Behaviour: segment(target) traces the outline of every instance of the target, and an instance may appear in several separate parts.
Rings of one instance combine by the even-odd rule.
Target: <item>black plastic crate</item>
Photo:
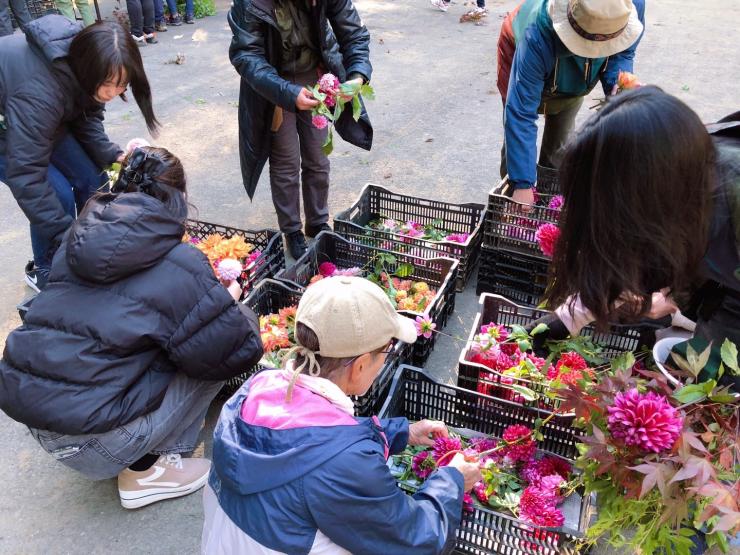
[[[302,295],[303,291],[292,288],[286,284],[272,279],[261,280],[241,303],[250,308],[258,317],[277,312],[282,309],[293,305],[297,305]],[[227,380],[219,395],[227,397],[234,393],[248,378],[258,371],[267,367],[263,365],[258,364],[239,375]]]
[[[356,416],[370,416],[376,413],[384,401],[394,373],[398,366],[407,362],[410,354],[410,345],[399,342],[387,356],[384,364],[378,376],[366,394],[360,397],[353,396]],[[282,282],[270,279],[266,279],[259,283],[243,303],[250,308],[259,316],[276,313],[280,310],[289,306],[298,304],[303,293],[303,289],[295,289]],[[240,387],[251,375],[266,367],[261,365],[256,365],[247,372],[229,380],[222,391],[223,394],[230,395]]]
[[[533,427],[536,419],[546,417],[546,412],[522,406],[474,392],[437,382],[420,369],[402,365],[396,372],[388,398],[380,413],[380,418],[405,417],[413,421],[429,418],[444,421],[449,427],[500,437],[508,425],[517,424]],[[577,504],[575,517],[577,528],[543,528],[523,523],[511,515],[476,506],[472,514],[465,514],[457,534],[455,553],[483,555],[498,553],[513,555],[542,555],[575,554],[577,541],[583,537],[592,515],[592,498],[577,493],[572,496]],[[572,417],[555,417],[541,428],[545,439],[537,443],[539,450],[573,460],[576,456],[578,436],[571,426]]]
[[[243,274],[239,281],[243,289],[243,298],[263,279],[275,277],[275,275],[285,267],[285,257],[281,235],[278,231],[269,229],[258,230],[254,231],[244,230],[213,223],[195,220],[186,220],[186,231],[190,236],[202,240],[210,235],[218,233],[227,239],[239,234],[257,249],[261,251],[261,255],[254,261],[254,265]]]
[[[544,258],[496,248],[489,248],[484,245],[481,250],[481,255],[476,294],[487,292],[501,295],[520,303],[532,306],[538,306],[547,289],[549,261]]]
[[[538,164],[537,167],[537,179],[536,188],[539,194],[552,195],[559,194],[561,191],[559,179],[559,171],[555,168],[546,167]]]
[[[363,189],[359,198],[352,207],[334,216],[334,231],[342,236],[368,244],[366,239],[373,238],[383,241],[393,240],[397,242],[391,247],[376,243],[371,245],[423,258],[447,257],[459,260],[459,266],[456,288],[458,292],[463,290],[477,262],[482,236],[484,205],[475,203],[457,204],[405,195],[393,192],[379,185],[367,184]],[[453,233],[468,233],[470,236],[464,244],[451,241],[430,241],[367,228],[368,222],[386,217],[404,222],[411,220],[427,225],[435,221],[442,222],[440,227]]]
[[[400,253],[396,253],[375,247],[351,241],[331,232],[322,232],[310,246],[307,252],[297,260],[294,265],[278,274],[277,279],[285,282],[295,288],[304,288],[308,286],[311,278],[319,273],[319,266],[324,262],[331,262],[341,268],[348,268],[352,267],[367,268],[377,254],[382,253],[393,254],[399,263],[405,262],[414,265],[414,271],[407,279],[426,282],[430,287],[438,290],[435,298],[427,307],[423,314],[434,320],[440,330],[446,323],[449,315],[454,308],[458,261],[448,258],[423,259]],[[433,334],[430,338],[419,337],[414,345],[411,360],[415,365],[423,365],[434,347],[437,334]],[[415,319],[420,313],[401,310],[400,314]]]
[[[483,244],[489,248],[502,248],[547,259],[540,249],[535,236],[538,228],[545,223],[557,224],[560,216],[560,210],[548,207],[554,196],[538,192],[536,198],[535,204],[528,213],[522,212],[523,205],[509,198],[511,191],[508,182],[504,181],[496,188],[489,193],[483,233]]]
[[[503,375],[484,365],[467,360],[474,338],[478,333],[480,326],[491,322],[508,327],[515,325],[526,326],[543,316],[548,315],[548,311],[518,305],[502,296],[483,293],[479,298],[480,311],[474,319],[467,343],[461,352],[458,365],[458,386],[467,389],[487,393],[492,396],[510,400],[519,397],[511,389],[501,386]],[[594,341],[603,347],[602,357],[612,359],[627,351],[633,351],[646,344],[651,347],[651,333],[647,330],[643,333],[639,326],[620,326],[613,326],[609,333],[597,333],[591,325],[582,329],[581,335],[592,337]],[[538,393],[545,393],[548,385],[506,375],[506,380],[515,384],[524,386]],[[560,401],[544,397],[536,402],[544,410],[552,411],[558,408]]]

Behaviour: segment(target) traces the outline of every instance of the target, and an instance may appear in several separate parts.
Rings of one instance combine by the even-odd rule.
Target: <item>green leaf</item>
[[[360,94],[365,98],[369,100],[375,100],[375,92],[373,88],[370,84],[364,84],[360,89]]]
[[[734,375],[740,374],[740,369],[738,366],[738,350],[735,344],[726,338],[721,348],[721,357],[724,365],[732,371]]]
[[[534,391],[527,387],[516,384],[512,384],[507,387],[509,388],[517,393],[523,397],[527,401],[534,401],[539,397]]]
[[[358,121],[361,115],[362,110],[362,106],[358,96],[354,96],[352,99],[353,117],[354,121]]]
[[[327,138],[325,142],[322,146],[322,150],[324,154],[328,156],[332,153],[333,149],[333,135],[331,127],[329,127],[328,130]]]
[[[548,330],[549,329],[548,325],[544,323],[539,323],[530,333],[530,335],[534,336],[544,332]]]
[[[517,341],[517,344],[520,350],[520,351],[525,352],[530,350],[531,349],[531,345],[529,341],[530,340],[519,340],[521,341]]]
[[[634,354],[630,351],[621,354],[611,361],[611,369],[614,371],[624,370],[629,369],[633,367],[635,363],[635,359]]]
[[[338,101],[335,105],[334,112],[333,121],[338,121],[340,116],[343,112],[344,108],[343,104],[339,102]]]
[[[398,277],[403,278],[407,277],[413,274],[414,270],[415,269],[413,265],[407,262],[404,262],[399,264],[397,268],[395,273]]]
[[[690,384],[692,385],[687,385],[676,391],[673,395],[673,397],[683,404],[689,404],[697,402],[707,397],[704,387],[704,384]]]

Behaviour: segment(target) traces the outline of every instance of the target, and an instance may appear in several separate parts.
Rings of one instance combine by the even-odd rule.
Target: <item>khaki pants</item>
[[[273,132],[269,161],[271,192],[280,230],[285,234],[301,230],[300,197],[302,191],[306,226],[316,227],[329,221],[328,203],[330,162],[322,150],[322,146],[327,136],[327,129],[317,129],[311,124],[311,111],[290,112],[283,109],[283,119],[279,129]],[[318,79],[316,70],[295,75],[282,75],[287,79],[300,85],[314,85]]]
[[[74,12],[73,1],[81,15],[85,26],[89,26],[96,21],[96,15],[93,0],[56,0],[55,3],[61,14],[73,21],[75,21],[76,17]]]

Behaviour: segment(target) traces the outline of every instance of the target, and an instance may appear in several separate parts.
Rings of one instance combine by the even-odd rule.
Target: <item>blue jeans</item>
[[[161,23],[164,21],[164,0],[154,0],[155,16],[155,23]],[[178,13],[177,4],[177,0],[166,0],[169,13],[172,16]],[[186,16],[194,16],[194,0],[186,0]]]
[[[87,201],[107,180],[106,174],[98,168],[75,138],[71,135],[67,134],[56,144],[52,153],[47,175],[47,180],[56,193],[65,212],[72,217],[81,211]],[[49,269],[51,264],[48,252],[51,246],[50,240],[41,233],[38,225],[30,224],[31,241],[35,264],[38,268]],[[6,175],[7,159],[6,155],[0,155],[0,180],[5,181]]]
[[[59,462],[93,480],[108,479],[116,476],[123,470],[147,454],[189,453],[195,449],[209,405],[225,382],[201,381],[177,372],[168,387],[160,406],[153,411],[111,431],[97,434],[67,435],[31,428],[30,432],[46,452],[50,454]]]

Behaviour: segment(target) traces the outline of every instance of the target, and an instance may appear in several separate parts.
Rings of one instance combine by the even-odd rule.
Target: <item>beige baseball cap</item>
[[[326,357],[338,358],[355,357],[384,347],[394,338],[407,343],[414,343],[417,338],[416,326],[412,320],[397,313],[384,291],[377,285],[364,278],[337,276],[323,279],[309,286],[302,296],[297,309],[296,322],[304,324],[316,334],[320,347],[319,354]]]

